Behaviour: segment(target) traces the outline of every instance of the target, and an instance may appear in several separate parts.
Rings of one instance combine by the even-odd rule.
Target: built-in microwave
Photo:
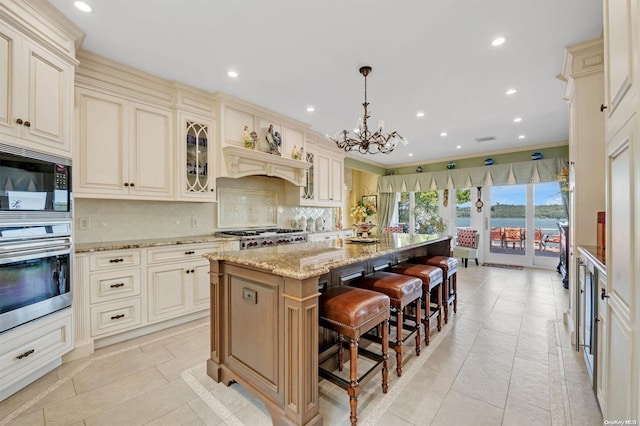
[[[71,217],[72,200],[71,181],[71,160],[3,144],[0,144],[0,221],[8,220],[41,219],[62,219]]]

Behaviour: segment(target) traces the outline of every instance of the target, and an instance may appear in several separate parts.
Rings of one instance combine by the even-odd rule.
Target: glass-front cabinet
[[[214,121],[181,114],[181,126],[183,146],[181,156],[182,169],[180,187],[180,195],[183,200],[215,201],[215,175],[214,164],[212,156],[213,151]]]
[[[306,162],[311,164],[311,167],[308,169],[306,179],[305,186],[302,188],[301,195],[303,202],[313,202],[315,199],[315,187],[314,164],[314,153],[307,151],[305,155]]]

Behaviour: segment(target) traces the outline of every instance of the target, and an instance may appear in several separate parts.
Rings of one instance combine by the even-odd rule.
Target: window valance
[[[553,158],[487,166],[431,172],[397,175],[379,176],[378,181],[378,192],[417,192],[433,190],[481,187],[500,185],[538,183],[557,181],[557,177],[563,169],[567,170],[567,158]]]

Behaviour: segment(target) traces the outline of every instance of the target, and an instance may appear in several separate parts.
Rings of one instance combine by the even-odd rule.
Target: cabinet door
[[[15,97],[24,90],[19,85],[20,81],[16,75],[15,68],[10,65],[20,62],[16,53],[19,49],[21,42],[21,38],[20,34],[4,23],[0,21],[0,62],[3,66],[0,66],[0,132],[12,136],[19,136],[21,129],[16,123],[18,113],[15,109]]]
[[[191,200],[215,202],[215,174],[213,152],[215,130],[213,120],[180,114],[180,126],[178,143],[180,147],[180,172],[178,176],[179,194],[181,199],[187,201]]]
[[[170,318],[182,315],[187,311],[190,304],[190,295],[188,291],[188,284],[191,273],[186,272],[191,270],[183,264],[171,264],[169,265],[152,267],[148,268],[148,318],[149,322],[153,322]]]
[[[607,307],[606,298],[600,297],[601,294],[606,295],[606,276],[599,272],[598,275],[598,283],[596,297],[598,308],[596,327],[597,329],[597,346],[595,362],[596,362],[596,396],[603,414],[606,416],[605,410],[606,396],[606,382],[607,376],[606,372],[608,368],[605,349],[607,345],[607,327],[606,323],[607,313]]]
[[[170,198],[173,193],[173,185],[172,181],[174,172],[173,137],[172,115],[171,111],[141,104],[133,104],[131,108],[131,122],[129,138],[128,184],[133,198]]]
[[[339,204],[342,202],[343,173],[343,159],[339,158],[331,158],[330,162],[331,164],[331,171],[330,176],[331,180],[330,184],[331,188],[331,199],[334,203]]]
[[[631,94],[637,90],[635,86],[634,77],[637,70],[632,69],[638,64],[634,58],[637,54],[636,37],[634,28],[637,24],[637,2],[631,1],[604,0],[604,31],[606,63],[605,74],[605,90],[607,106],[607,115],[611,123],[615,122],[614,126],[617,131],[622,125],[620,114],[625,115],[624,110],[628,109],[624,104],[632,98]]]
[[[79,89],[76,94],[77,114],[77,131],[78,135],[74,152],[74,190],[74,196],[116,195],[125,199],[128,193],[128,188],[123,185],[129,181],[127,171],[126,159],[127,155],[127,124],[126,105],[123,99],[96,92]]]
[[[209,274],[210,268],[210,263],[208,261],[197,264],[193,264],[191,270],[195,271],[191,274],[193,297],[192,302],[194,310],[199,310],[207,308],[210,302],[210,278]]]
[[[71,126],[72,102],[74,70],[70,64],[33,43],[25,43],[26,50],[28,55],[28,71],[27,90],[25,94],[27,107],[25,111],[26,115],[23,137],[34,143],[33,148],[64,156],[69,157],[71,152],[70,132]]]
[[[331,202],[331,193],[332,189],[331,182],[331,162],[330,158],[322,154],[316,153],[314,166],[316,170],[317,183],[316,187],[317,199],[320,203],[326,203]]]
[[[637,153],[633,156],[633,151],[638,147],[637,134],[637,119],[634,115],[608,144],[607,173],[607,290],[609,297],[607,301],[606,336],[605,357],[608,365],[606,385],[606,418],[615,419],[635,418],[637,403],[631,396],[630,389],[637,389],[638,384],[637,365],[634,359],[634,352],[639,349],[634,337],[634,330],[638,329],[637,255],[633,232],[628,231],[637,229],[636,219],[639,215],[634,202],[638,193],[638,175],[634,173],[637,162]]]

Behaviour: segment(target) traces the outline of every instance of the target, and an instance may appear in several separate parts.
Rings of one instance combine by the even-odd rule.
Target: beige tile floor
[[[403,375],[400,379],[390,373],[390,390],[386,395],[381,393],[379,378],[370,381],[359,398],[359,425],[603,425],[603,420],[592,391],[581,354],[572,350],[562,317],[569,298],[556,272],[530,269],[516,270],[470,265],[459,272],[459,312],[440,333],[434,331],[431,344],[418,357],[409,349]],[[101,349],[88,358],[63,365],[21,391],[0,403],[0,425],[234,425],[269,425],[271,421],[263,405],[237,383],[229,387],[213,382],[205,373],[205,362],[208,352],[208,322],[201,320]],[[348,424],[349,405],[346,392],[323,380],[320,385],[324,424]]]

